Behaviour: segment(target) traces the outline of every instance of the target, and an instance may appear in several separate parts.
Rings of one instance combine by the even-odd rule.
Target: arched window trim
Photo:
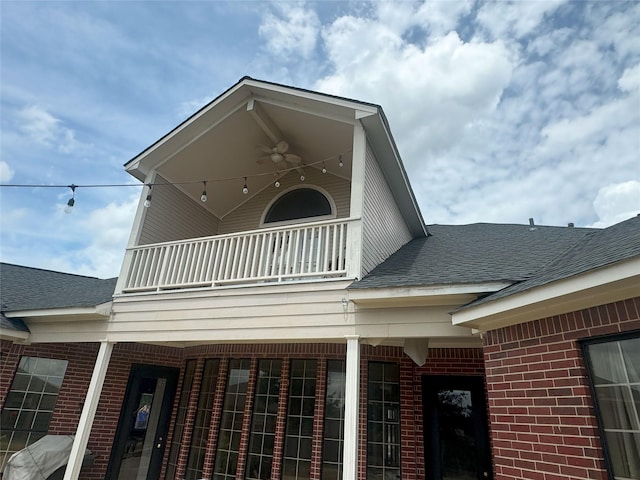
[[[274,197],[267,205],[260,218],[260,227],[273,227],[287,225],[291,225],[310,222],[314,221],[329,220],[337,218],[337,210],[336,205],[331,195],[324,189],[315,185],[306,184],[304,185],[298,185],[287,188]],[[272,206],[284,195],[292,191],[303,189],[310,189],[315,190],[322,194],[328,201],[331,209],[331,214],[327,215],[307,217],[284,221],[265,223],[265,219]]]

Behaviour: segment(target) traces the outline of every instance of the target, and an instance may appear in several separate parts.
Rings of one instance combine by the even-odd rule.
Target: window
[[[5,463],[12,454],[26,447],[46,435],[49,425],[68,364],[66,360],[31,357],[22,357],[19,363],[18,369],[8,392],[1,415],[2,434],[0,438],[0,472],[4,467]]]
[[[177,462],[183,434],[186,415],[188,411],[188,405],[195,372],[196,360],[188,360],[186,363],[181,392],[177,413],[168,462],[166,478],[174,478],[177,467]]]
[[[283,222],[300,219],[330,216],[332,215],[332,206],[328,199],[323,193],[318,190],[310,188],[300,188],[286,192],[275,200],[266,213],[264,220],[264,224]]]
[[[374,480],[400,479],[400,420],[399,415],[400,399],[399,368],[396,363],[369,362],[368,393],[368,409],[367,479]]]
[[[283,468],[282,480],[306,479],[310,478],[311,457],[316,386],[316,373],[317,369],[315,360],[291,360],[290,390],[284,449]]]
[[[342,479],[344,421],[345,397],[345,362],[338,360],[328,360],[327,365],[327,376],[325,410],[325,420],[322,465],[322,480],[338,480]]]
[[[595,399],[597,416],[604,439],[606,457],[610,467],[610,478],[624,480],[640,480],[640,331],[629,334],[586,341],[583,345],[585,352]]]
[[[229,361],[229,373],[221,418],[213,479],[218,480],[230,480],[235,479],[242,429],[247,388],[250,370],[250,359],[234,359]]]
[[[203,373],[203,377],[198,399],[197,411],[193,428],[185,478],[188,480],[194,480],[202,477],[202,471],[204,464],[204,459],[207,445],[214,399],[218,375],[219,361],[215,359],[210,359],[205,362]]]
[[[253,480],[267,479],[271,478],[272,459],[273,453],[280,388],[281,360],[261,360],[259,364],[253,412],[246,474],[245,478]]]

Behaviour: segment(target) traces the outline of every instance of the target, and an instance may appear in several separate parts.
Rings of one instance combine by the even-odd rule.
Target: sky
[[[382,105],[426,224],[510,223],[566,226],[570,221],[578,227],[605,227],[640,214],[640,2],[551,0],[483,2],[473,1],[397,2],[111,1],[0,1],[0,261],[105,278],[118,275],[141,189],[122,165],[245,76]],[[5,185],[64,185],[131,184],[126,187],[77,189],[74,213],[64,214],[70,188],[10,187]]]

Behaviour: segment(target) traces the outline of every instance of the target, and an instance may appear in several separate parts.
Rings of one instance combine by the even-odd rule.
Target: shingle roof
[[[376,288],[486,283],[491,282],[520,282],[531,277],[541,268],[569,249],[587,235],[599,231],[595,229],[562,227],[501,224],[478,223],[466,225],[428,225],[429,237],[411,241],[362,279],[349,288]]]
[[[609,265],[640,256],[640,215],[602,230],[589,233],[566,252],[537,271],[535,275],[529,279],[515,284],[472,303],[467,306],[474,306],[521,292]]]
[[[6,312],[23,310],[96,306],[111,300],[115,289],[116,278],[102,279],[21,266],[5,263],[0,263],[0,299],[1,311]]]

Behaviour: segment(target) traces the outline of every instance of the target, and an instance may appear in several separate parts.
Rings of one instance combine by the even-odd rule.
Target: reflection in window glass
[[[234,359],[229,361],[229,372],[221,419],[213,478],[217,480],[227,480],[235,479],[239,450],[247,388],[250,370],[250,359]]]
[[[280,388],[281,360],[261,360],[259,364],[252,420],[248,457],[245,478],[254,480],[271,479],[271,471]]]
[[[640,480],[640,333],[635,333],[629,337],[618,340],[586,344],[592,382],[595,390],[595,398],[598,409],[598,419],[605,434],[605,441],[614,479]]]
[[[264,223],[270,223],[331,215],[331,206],[327,198],[320,192],[314,189],[306,188],[299,188],[286,193],[276,200],[267,213]]]
[[[323,447],[322,480],[338,480],[342,478],[344,420],[345,396],[345,362],[338,360],[329,360],[327,363],[327,376],[326,393],[324,438]]]
[[[12,454],[35,442],[47,433],[57,398],[68,364],[66,360],[31,357],[22,357],[15,376],[5,401],[0,420],[2,431],[0,446],[0,472],[4,467],[5,463]]]
[[[310,478],[311,457],[316,386],[316,374],[317,368],[315,360],[292,360],[291,367],[289,401],[285,437],[282,480],[305,479]]]
[[[367,479],[372,480],[400,479],[400,399],[399,366],[394,363],[369,362],[368,402],[367,410],[368,416]]]

